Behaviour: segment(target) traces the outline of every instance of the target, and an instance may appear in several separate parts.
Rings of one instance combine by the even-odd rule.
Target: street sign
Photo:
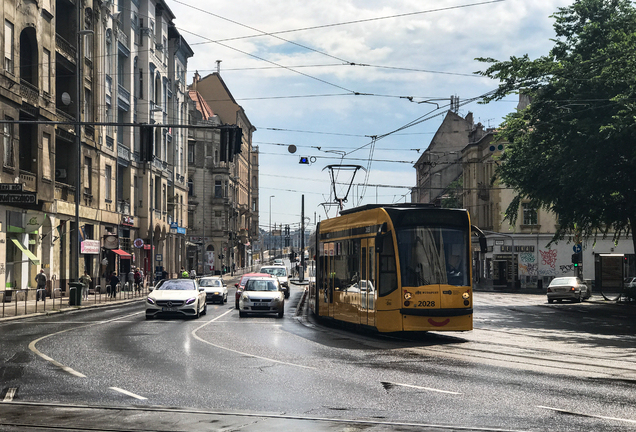
[[[23,190],[23,184],[21,183],[0,183],[0,191],[7,192],[22,192]]]
[[[579,253],[583,250],[582,249],[581,244],[577,244],[573,246],[573,252],[578,254]]]
[[[162,261],[162,254],[155,254],[155,260],[158,261]]]

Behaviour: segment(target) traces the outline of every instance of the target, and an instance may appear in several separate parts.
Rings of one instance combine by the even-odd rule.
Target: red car
[[[251,278],[256,277],[273,277],[272,275],[265,273],[249,273],[242,276],[240,282],[235,284],[236,289],[235,300],[235,308],[239,310],[239,300],[241,293],[242,293],[247,281]]]

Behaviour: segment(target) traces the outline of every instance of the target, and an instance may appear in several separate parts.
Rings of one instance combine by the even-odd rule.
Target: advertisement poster
[[[215,260],[214,253],[213,251],[209,251],[205,253],[207,253],[206,272],[214,271]]]

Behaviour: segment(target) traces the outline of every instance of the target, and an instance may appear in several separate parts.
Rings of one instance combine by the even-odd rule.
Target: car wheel
[[[225,295],[223,301],[223,303],[227,303],[227,295]]]
[[[204,304],[203,315],[207,315],[207,302]]]
[[[146,315],[146,320],[152,320],[153,318],[154,317],[150,315]]]
[[[548,299],[548,303],[553,303],[554,300],[552,299]]]
[[[283,318],[284,314],[284,305],[279,312],[278,311],[277,318]]]
[[[239,317],[244,318],[242,317],[246,317],[246,313],[241,311],[239,311]]]
[[[288,291],[286,291],[284,296],[286,300],[287,299],[290,297],[290,292]]]

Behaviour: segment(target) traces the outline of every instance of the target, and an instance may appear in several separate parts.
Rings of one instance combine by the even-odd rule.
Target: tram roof
[[[430,203],[396,203],[394,204],[369,204],[362,206],[344,210],[340,211],[340,215],[346,215],[368,210],[380,208],[403,209],[424,209],[441,208]]]

